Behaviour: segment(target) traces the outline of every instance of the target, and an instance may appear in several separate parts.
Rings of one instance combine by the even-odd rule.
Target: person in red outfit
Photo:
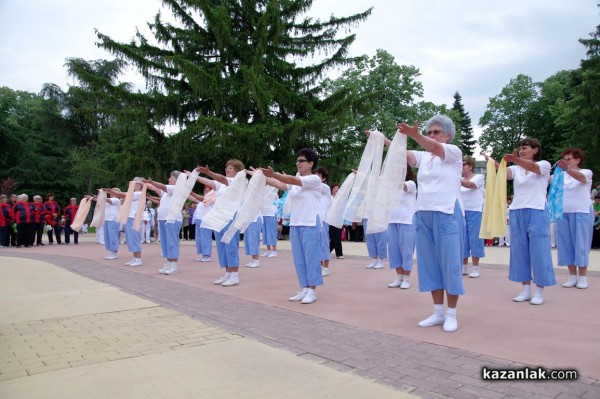
[[[8,202],[8,196],[3,193],[0,197],[0,247],[8,247],[10,243],[10,233],[12,229],[12,224],[14,217],[13,211],[11,206]]]
[[[18,199],[13,209],[14,216],[17,227],[17,248],[23,246],[28,247],[32,246],[31,238],[31,234],[34,206],[28,202],[29,198],[27,194],[21,194]]]
[[[48,193],[46,197],[46,201],[43,205],[46,213],[45,215],[46,223],[53,228],[47,232],[50,246],[53,244],[53,232],[56,237],[57,244],[61,244],[61,237],[60,214],[61,208],[55,200],[54,201],[55,195],[54,193]]]
[[[33,246],[34,242],[37,246],[44,245],[42,242],[43,233],[44,225],[44,217],[46,213],[45,208],[40,195],[35,195],[33,198],[33,208],[34,206],[32,225],[32,229],[31,233],[32,235],[30,240]]]
[[[76,198],[70,198],[70,205],[66,206],[64,211],[65,225],[65,244],[68,245],[70,244],[70,238],[72,232],[74,236],[74,244],[78,245],[78,232],[71,229],[71,224],[72,224],[78,209],[77,200]]]

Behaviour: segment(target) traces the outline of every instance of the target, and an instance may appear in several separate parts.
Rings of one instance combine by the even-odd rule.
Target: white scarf
[[[368,140],[363,153],[352,189],[346,206],[344,219],[351,221],[360,221],[365,216],[365,210],[367,202],[373,202],[376,194],[374,187],[377,183],[375,178],[379,176],[381,166],[384,143],[384,137],[382,133],[374,130],[369,136]],[[374,180],[373,185],[368,180]]]
[[[346,178],[333,199],[329,209],[325,218],[325,222],[330,225],[334,226],[338,228],[342,228],[344,220],[344,212],[356,177],[356,173],[350,173]]]
[[[195,168],[191,173],[189,177],[182,173],[178,177],[172,197],[172,201],[166,219],[167,224],[177,221],[185,203],[189,196],[197,180],[199,173]]]
[[[79,232],[87,215],[89,211],[91,201],[84,197],[81,200],[77,211],[73,218],[72,222],[70,226],[73,231]]]
[[[246,190],[244,196],[240,209],[231,225],[222,238],[221,242],[229,243],[233,237],[238,231],[244,233],[246,229],[256,216],[260,210],[268,190],[268,186],[266,186],[266,178],[261,170],[256,170],[250,180]]]
[[[96,200],[96,205],[95,205],[93,218],[90,226],[97,228],[103,226],[105,217],[105,208],[107,200],[107,193],[103,190],[99,188],[98,193]]]
[[[208,213],[202,221],[201,227],[210,229],[218,232],[222,230],[233,217],[235,213],[239,208],[243,200],[247,184],[246,174],[245,171],[240,171],[229,185],[226,193],[218,197],[213,209]]]
[[[407,157],[406,153],[407,143],[407,139],[406,135],[400,133],[396,133],[390,146],[388,149],[384,165],[380,175],[375,178],[369,180],[369,191],[373,191],[372,195],[367,197],[367,208],[365,214],[369,215],[366,233],[377,233],[385,231],[388,227],[390,214],[396,199],[400,194],[405,180],[407,165]],[[377,182],[372,186],[370,181]]]

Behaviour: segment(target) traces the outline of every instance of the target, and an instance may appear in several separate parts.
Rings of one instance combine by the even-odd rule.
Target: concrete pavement
[[[259,269],[241,268],[241,286],[228,288],[214,286],[211,281],[220,275],[216,265],[196,263],[190,242],[182,243],[181,274],[169,277],[155,273],[161,262],[157,244],[144,245],[144,267],[125,268],[125,248],[121,249],[121,261],[104,261],[102,247],[91,243],[24,249],[3,249],[0,253],[2,295],[0,303],[1,360],[13,356],[11,364],[0,368],[0,397],[33,397],[30,390],[42,387],[43,397],[97,395],[110,388],[110,396],[130,397],[140,390],[147,397],[239,397],[294,397],[301,394],[317,397],[362,397],[409,394],[421,397],[578,397],[585,398],[600,397],[597,336],[598,317],[578,317],[583,302],[594,315],[593,303],[598,303],[600,282],[597,271],[599,250],[592,253],[589,290],[548,287],[547,303],[540,307],[510,302],[516,285],[506,281],[507,248],[488,248],[481,279],[465,279],[467,293],[459,304],[459,331],[449,335],[436,328],[420,329],[414,324],[431,310],[430,298],[416,290],[416,275],[411,290],[386,289],[393,276],[389,270],[365,270],[364,244],[344,243],[346,260],[332,260],[332,274],[319,290],[319,301],[312,305],[293,304],[286,300],[296,287],[286,240],[279,243],[279,258],[265,260]],[[491,382],[481,380],[481,366],[520,367],[526,364],[555,368],[577,368],[582,376],[576,382]],[[84,392],[63,381],[82,381]],[[565,271],[557,271],[557,281],[562,282]],[[314,381],[315,389],[310,390],[305,381]],[[56,331],[73,334],[60,338]]]

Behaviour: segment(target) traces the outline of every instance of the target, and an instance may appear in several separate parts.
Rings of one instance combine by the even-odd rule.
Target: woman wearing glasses
[[[320,177],[315,174],[318,162],[318,155],[312,149],[301,149],[296,155],[297,176],[292,176],[274,172],[272,168],[260,168],[267,178],[267,183],[282,190],[289,190],[291,204],[290,231],[290,240],[292,248],[292,253],[298,281],[301,291],[289,298],[290,301],[299,302],[303,304],[311,304],[317,300],[316,291],[317,286],[323,285],[323,277],[321,271],[321,247],[322,221],[320,217],[320,202],[322,183]]]
[[[592,206],[588,198],[592,183],[592,171],[588,169],[582,169],[584,158],[583,151],[578,148],[568,148],[562,152],[558,165],[564,172],[563,218],[556,221],[556,226],[558,253],[558,266],[568,266],[570,279],[562,285],[566,288],[576,287],[583,290],[588,287],[586,275],[593,233],[594,214]]]
[[[522,292],[512,299],[516,302],[529,302],[533,305],[541,305],[544,301],[544,287],[556,284],[551,254],[550,237],[550,220],[546,205],[546,196],[550,175],[551,166],[549,162],[541,159],[541,144],[536,138],[525,138],[519,142],[518,149],[511,154],[505,154],[503,159],[515,164],[507,168],[507,180],[513,180],[514,193],[513,200],[510,206],[510,231],[511,239],[509,269],[509,280],[522,283]],[[532,293],[531,281],[537,285]]]
[[[416,244],[419,288],[421,292],[431,292],[434,305],[434,314],[418,323],[419,327],[429,327],[442,324],[444,332],[452,332],[458,329],[456,310],[459,296],[464,294],[461,272],[464,226],[460,191],[462,172],[462,151],[451,143],[455,136],[455,126],[449,117],[442,115],[435,115],[425,125],[427,135],[422,135],[417,122],[412,126],[401,122],[397,126],[399,132],[415,140],[426,151],[407,151],[408,164],[419,169],[417,178],[418,186],[415,221],[416,225]],[[444,312],[444,292],[447,298],[448,308]]]

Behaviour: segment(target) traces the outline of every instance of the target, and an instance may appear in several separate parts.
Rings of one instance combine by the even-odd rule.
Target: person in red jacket
[[[34,209],[33,204],[28,202],[29,198],[27,194],[21,194],[18,199],[13,209],[14,216],[17,227],[17,248],[20,248],[21,246],[30,247],[32,246],[31,237],[32,222]]]
[[[78,209],[77,200],[76,198],[70,198],[70,205],[66,206],[64,211],[65,225],[65,244],[68,245],[70,244],[70,238],[72,232],[74,236],[74,244],[78,245],[78,232],[71,229],[71,224],[72,224]]]
[[[12,224],[14,217],[11,205],[8,202],[8,197],[5,193],[0,196],[0,247],[8,247],[10,243],[10,233],[12,229]]]
[[[48,193],[46,197],[46,201],[43,205],[46,213],[45,215],[46,223],[53,228],[47,232],[50,246],[53,244],[53,231],[56,238],[57,244],[62,244],[61,240],[61,236],[60,215],[61,209],[57,202],[54,199],[56,194],[52,193]]]
[[[32,235],[30,240],[32,244],[34,243],[38,246],[43,245],[42,240],[43,235],[44,223],[45,209],[40,195],[35,195],[33,198],[33,207],[34,207],[32,223],[33,227],[31,233]]]

